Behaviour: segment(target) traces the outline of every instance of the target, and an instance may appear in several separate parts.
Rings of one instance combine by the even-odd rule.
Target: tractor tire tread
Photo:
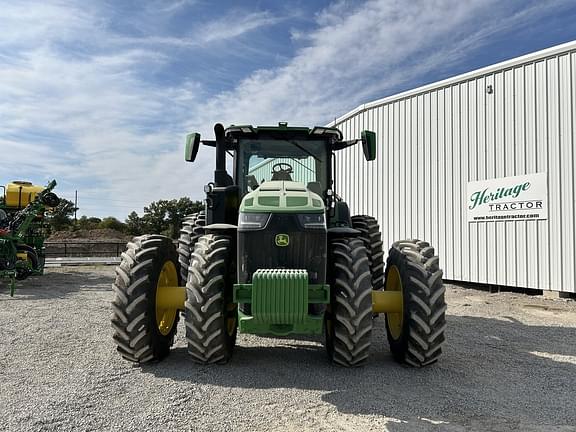
[[[380,227],[376,218],[368,215],[356,215],[352,217],[352,227],[361,232],[360,239],[362,239],[367,250],[367,255],[369,260],[372,285],[372,290],[382,290],[384,286],[384,279],[383,244],[381,237]]]
[[[194,362],[201,364],[226,363],[231,357],[236,337],[236,330],[229,336],[226,330],[226,319],[225,312],[227,303],[226,298],[227,286],[231,267],[232,243],[230,236],[210,234],[201,236],[196,242],[190,265],[187,284],[187,299],[185,303],[186,323],[186,335],[188,350]]]
[[[326,345],[329,356],[334,363],[347,367],[354,367],[362,365],[367,359],[371,343],[372,323],[372,311],[370,269],[363,240],[355,238],[336,239],[329,244],[331,268],[330,272],[331,296],[331,310],[329,319],[333,330],[332,334],[326,334]]]
[[[391,266],[396,266],[399,270],[402,283],[404,303],[404,321],[401,333],[397,340],[393,338],[386,323],[388,339],[394,359],[399,362],[417,367],[422,367],[436,362],[442,353],[442,346],[446,340],[444,334],[446,327],[445,314],[446,310],[445,291],[442,280],[442,271],[439,267],[439,258],[433,255],[434,250],[429,243],[413,239],[395,242],[389,252],[386,269],[386,277]]]
[[[199,237],[204,234],[205,214],[203,210],[185,217],[183,221],[179,234],[178,243],[178,260],[180,264],[180,276],[183,281],[186,281],[188,276],[188,270],[191,258],[191,254]]]
[[[176,255],[171,239],[162,236],[152,235],[138,236],[127,244],[127,249],[122,255],[121,264],[115,269],[116,277],[112,287],[116,297],[112,302],[112,313],[111,324],[114,331],[113,338],[118,352],[127,360],[140,364],[160,360],[168,355],[176,331],[178,316],[169,334],[165,336],[153,333],[148,322],[151,318],[149,312],[151,299],[151,293],[156,287],[152,287],[152,282],[150,276],[154,259],[161,248],[175,263]]]

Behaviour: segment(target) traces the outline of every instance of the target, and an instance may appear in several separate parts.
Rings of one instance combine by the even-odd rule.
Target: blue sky
[[[202,186],[212,178],[213,149],[202,148],[196,164],[186,164],[183,159],[184,136],[191,131],[199,131],[209,139],[214,122],[263,125],[284,121],[300,125],[321,125],[366,102],[544,48],[576,39],[576,3],[572,1],[455,0],[401,1],[283,1],[134,0],[130,1],[0,0],[0,184],[17,178],[43,184],[56,177],[59,194],[71,200],[78,189],[80,213],[100,217],[112,215],[122,219],[133,209],[140,212],[152,200],[185,196],[202,199]]]

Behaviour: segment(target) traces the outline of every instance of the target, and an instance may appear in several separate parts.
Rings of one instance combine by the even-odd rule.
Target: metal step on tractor
[[[43,274],[45,257],[44,252],[44,242],[46,235],[46,225],[44,219],[44,214],[46,209],[58,206],[60,199],[52,191],[56,185],[56,181],[52,180],[46,187],[33,185],[29,182],[17,181],[11,182],[5,187],[3,196],[0,202],[0,278],[8,278],[10,287],[10,295],[13,296],[15,287],[15,280],[22,280],[30,276]]]
[[[412,239],[395,242],[389,251],[385,270],[379,225],[375,217],[364,215],[351,216],[347,203],[336,194],[333,162],[339,150],[361,143],[366,160],[373,161],[376,156],[376,134],[363,130],[361,139],[345,140],[338,129],[322,127],[303,128],[280,123],[275,127],[229,126],[214,125],[215,140],[202,140],[197,132],[187,136],[185,159],[190,162],[195,160],[200,143],[216,148],[216,167],[213,181],[205,186],[205,210],[190,216],[183,223],[177,249],[170,239],[160,235],[146,235],[135,238],[128,244],[116,273],[112,323],[117,350],[127,360],[141,364],[160,360],[168,355],[175,335],[180,314],[184,316],[188,351],[193,361],[202,364],[228,362],[232,356],[238,331],[260,335],[316,335],[324,333],[326,350],[331,361],[346,367],[361,366],[369,357],[375,315],[385,314],[387,335],[394,360],[417,367],[433,363],[439,358],[444,340],[446,304],[439,261],[430,243]],[[233,177],[226,172],[226,153],[233,155]]]

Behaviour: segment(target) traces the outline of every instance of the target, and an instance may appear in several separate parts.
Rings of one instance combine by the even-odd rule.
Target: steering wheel
[[[272,170],[272,174],[276,173],[291,174],[293,171],[293,167],[289,164],[284,162],[280,162],[273,165]]]

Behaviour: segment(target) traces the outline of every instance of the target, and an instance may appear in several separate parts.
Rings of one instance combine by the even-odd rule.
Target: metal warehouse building
[[[396,239],[419,238],[431,242],[440,256],[445,279],[496,285],[576,293],[575,167],[576,79],[576,45],[575,41],[362,105],[331,123],[341,129],[347,139],[358,138],[362,129],[375,130],[378,138],[378,156],[376,162],[366,163],[360,145],[349,148],[337,155],[336,170],[337,176],[336,193],[348,199],[353,214],[371,214],[380,221],[385,249]]]

